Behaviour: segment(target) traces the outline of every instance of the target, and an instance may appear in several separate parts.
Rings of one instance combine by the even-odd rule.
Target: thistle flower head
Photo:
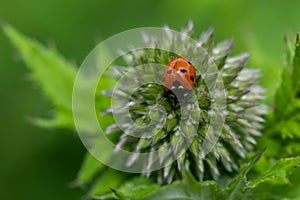
[[[162,37],[158,38],[153,35],[143,33],[144,44],[152,48],[138,49],[132,47],[132,51],[122,56],[128,67],[113,67],[109,74],[120,82],[114,89],[103,92],[115,100],[111,108],[105,111],[110,114],[114,114],[116,123],[106,129],[107,134],[119,134],[119,139],[115,150],[124,149],[137,153],[150,153],[148,159],[144,165],[143,175],[156,177],[159,183],[170,183],[180,178],[182,168],[188,168],[199,181],[210,179],[218,180],[223,173],[231,174],[239,168],[242,160],[253,148],[256,143],[255,138],[261,135],[260,131],[263,121],[264,107],[257,102],[263,98],[264,90],[258,85],[259,71],[252,69],[244,69],[249,54],[245,53],[233,57],[229,57],[232,46],[232,40],[228,40],[215,44],[213,38],[214,30],[210,29],[202,34],[198,40],[195,36],[192,22],[190,22],[180,35],[174,35],[168,27],[164,27]],[[195,84],[192,90],[184,93],[182,97],[171,91],[165,89],[163,79],[163,69],[171,59],[179,56],[184,57],[192,63],[197,72]],[[155,161],[166,165],[162,169],[151,172],[151,167]],[[219,119],[222,124],[218,127],[221,132],[217,134],[212,124],[214,119]],[[218,96],[222,96],[223,102],[222,110],[214,108]],[[127,166],[134,165],[138,158],[138,154],[128,158]],[[155,159],[152,153],[158,151],[159,155]],[[190,42],[189,38],[195,39],[196,45]],[[209,153],[204,149],[210,146]],[[214,89],[216,94],[211,94]]]

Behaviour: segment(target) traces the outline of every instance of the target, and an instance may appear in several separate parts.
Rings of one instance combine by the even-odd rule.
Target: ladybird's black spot
[[[171,74],[172,70],[170,68],[167,72],[167,74]]]
[[[190,76],[190,78],[193,82],[194,80],[194,76]]]
[[[191,65],[192,65],[190,61],[187,62]]]
[[[181,69],[180,72],[182,73],[186,73],[188,71],[185,69]]]

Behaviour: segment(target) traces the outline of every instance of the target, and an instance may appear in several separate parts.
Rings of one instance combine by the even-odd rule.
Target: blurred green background
[[[261,69],[263,74],[262,83],[268,90],[268,103],[272,100],[272,92],[278,82],[284,48],[283,38],[286,33],[293,37],[300,27],[300,1],[292,0],[288,1],[278,0],[269,1],[255,0],[250,1],[236,0],[227,1],[219,0],[191,0],[187,1],[177,0],[94,0],[81,1],[61,0],[11,0],[7,1],[1,0],[0,5],[0,20],[4,23],[9,23],[25,34],[49,46],[53,46],[63,55],[71,61],[79,65],[88,53],[95,45],[97,40],[107,38],[118,33],[132,28],[153,26],[159,27],[167,23],[172,28],[177,30],[184,26],[189,19],[193,20],[198,34],[211,26],[215,26],[217,42],[232,37],[234,38],[234,53],[249,51],[251,55],[249,65]],[[76,134],[62,130],[44,130],[29,123],[30,117],[39,116],[51,116],[51,104],[41,93],[37,85],[30,81],[29,71],[19,58],[1,30],[0,33],[0,85],[1,101],[0,120],[1,124],[0,141],[0,199],[20,200],[51,199],[80,199],[84,194],[84,190],[69,187],[80,166],[85,150]]]

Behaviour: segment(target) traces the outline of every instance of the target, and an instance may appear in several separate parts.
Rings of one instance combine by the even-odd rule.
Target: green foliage
[[[118,198],[119,199],[134,199],[139,198],[148,194],[154,191],[157,191],[159,187],[160,186],[156,183],[152,183],[149,178],[140,177],[136,177],[127,181],[119,187],[116,189],[111,188],[112,193],[105,194],[105,195],[97,196],[93,197],[96,199],[106,199],[110,198],[114,199]]]
[[[222,199],[226,200],[243,199],[253,199],[254,196],[263,199],[265,191],[260,188],[265,186],[261,184],[268,181],[276,184],[281,183],[282,179],[286,178],[300,161],[300,157],[280,160],[273,166],[272,165],[265,175],[258,178],[248,179],[249,172],[264,152],[262,151],[258,154],[239,170],[239,172],[224,188],[215,181],[208,181],[200,182],[196,181],[191,173],[187,171],[183,171],[183,179],[172,184],[164,186],[153,191],[152,190],[155,185],[151,185],[145,181],[147,185],[140,182],[138,184],[135,181],[127,183],[118,190],[113,189],[117,199],[137,199],[141,200],[164,199],[164,200],[171,199],[186,200],[191,199]],[[96,199],[101,199],[105,197],[109,197],[113,198],[113,195],[106,195],[108,196],[96,197]],[[148,195],[144,192],[148,189]],[[143,187],[143,191],[139,189]],[[128,187],[128,183],[131,187]],[[134,186],[138,185],[138,187]]]
[[[79,185],[83,185],[88,183],[95,177],[97,173],[105,167],[104,165],[91,155],[90,154],[86,154],[86,155],[81,168],[78,173],[77,179],[76,180],[76,184]]]
[[[130,174],[123,173],[109,168],[99,174],[101,175],[96,179],[91,188],[89,193],[91,197],[95,196],[99,194],[103,194],[107,193],[110,189],[111,188],[115,188],[122,184],[126,179],[129,175]]]
[[[267,156],[271,157],[279,155],[282,156],[292,156],[299,155],[300,150],[299,146],[300,136],[300,93],[299,88],[300,78],[300,46],[299,35],[297,35],[295,45],[291,45],[290,41],[286,38],[286,44],[287,48],[285,56],[285,65],[282,71],[281,81],[275,95],[274,104],[269,117],[265,128],[265,132],[263,140],[261,140],[261,146],[263,142],[269,143],[270,151],[267,151]]]
[[[280,183],[289,183],[289,181],[287,178],[293,171],[296,168],[294,167],[298,167],[300,161],[300,157],[294,157],[292,158],[285,158],[281,159],[269,169],[261,176],[254,180],[251,184],[252,187],[256,187],[259,184],[269,181],[275,183],[275,184]]]
[[[49,127],[62,127],[72,129],[74,129],[74,124],[72,114],[72,97],[73,83],[75,78],[76,72],[75,66],[68,62],[54,50],[48,49],[36,41],[29,38],[21,34],[11,26],[5,24],[4,29],[6,34],[17,49],[23,60],[32,71],[32,76],[34,79],[40,86],[43,91],[55,106],[55,116],[51,119],[35,119],[34,122],[40,126]]]
[[[274,115],[276,121],[286,121],[291,118],[296,110],[299,106],[297,95],[299,87],[300,79],[299,80],[300,74],[300,58],[299,35],[297,35],[295,47],[295,51],[291,51],[290,47],[287,45],[289,48],[286,53],[286,65],[283,69],[282,74],[282,78],[281,83],[277,91],[275,98],[275,102]],[[292,60],[288,59],[292,56]]]
[[[294,178],[289,175],[298,167],[300,160],[298,156],[300,152],[299,142],[300,138],[300,92],[299,88],[300,78],[300,42],[298,36],[295,47],[287,45],[286,63],[282,71],[282,79],[276,92],[274,103],[271,107],[264,133],[259,142],[258,148],[267,147],[266,151],[262,157],[262,151],[251,159],[245,159],[245,164],[230,181],[223,184],[213,181],[197,182],[189,171],[182,171],[182,180],[177,181],[170,185],[160,186],[150,179],[120,172],[108,168],[88,154],[84,161],[75,183],[80,186],[91,185],[88,197],[98,199],[140,199],[144,200],[159,199],[278,199],[288,198],[293,199],[299,199],[300,178],[299,169]],[[31,70],[34,79],[54,105],[55,109],[55,116],[51,119],[38,119],[34,121],[39,125],[50,127],[61,127],[73,130],[74,126],[72,114],[72,89],[77,69],[53,50],[46,48],[37,42],[24,36],[10,26],[6,25],[4,31],[14,45],[24,61]],[[272,189],[279,188],[277,192]]]
[[[299,32],[297,35],[295,48],[295,53],[293,61],[293,69],[292,67],[293,75],[293,89],[294,93],[300,92],[299,91],[299,87],[300,81],[299,76],[300,78],[300,45]]]

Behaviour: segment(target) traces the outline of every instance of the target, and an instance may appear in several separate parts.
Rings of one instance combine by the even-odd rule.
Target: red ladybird
[[[194,67],[189,61],[184,58],[180,57],[176,57],[169,62],[166,67],[163,74],[164,82],[164,86],[167,91],[170,90],[190,90],[193,88],[196,81],[196,72]]]

